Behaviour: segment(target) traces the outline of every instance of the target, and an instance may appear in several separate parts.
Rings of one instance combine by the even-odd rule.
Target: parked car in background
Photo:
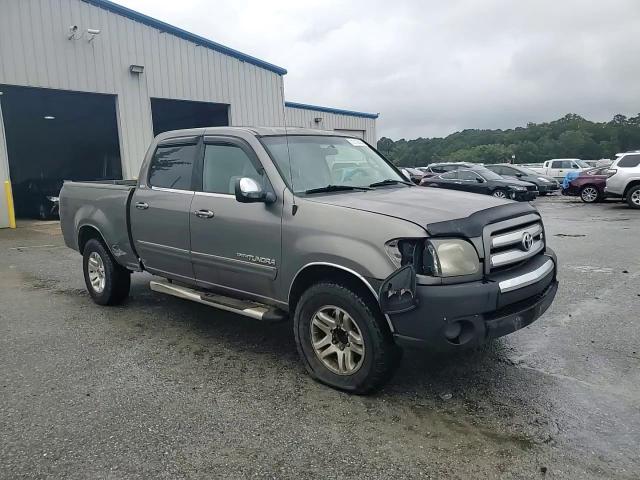
[[[421,170],[416,168],[410,167],[403,167],[401,170],[403,175],[414,183],[419,184],[421,180],[425,175]]]
[[[540,174],[530,169],[518,165],[506,164],[491,164],[483,166],[495,173],[504,177],[511,177],[523,181],[530,182],[537,186],[539,195],[546,195],[557,191],[560,189],[560,185],[558,181],[552,177]]]
[[[636,151],[626,153],[616,159],[608,171],[609,176],[606,181],[605,192],[607,196],[615,197],[624,199],[631,208],[640,209],[640,151]]]
[[[581,200],[586,203],[593,203],[601,201],[605,198],[605,189],[609,168],[607,167],[599,167],[580,172],[578,176],[570,180],[566,179],[567,186],[562,188],[562,194],[572,196],[580,196]]]
[[[552,177],[558,180],[562,180],[567,173],[573,171],[579,171],[586,170],[592,167],[580,159],[554,159],[543,162],[542,167],[530,167],[534,172],[544,175]]]
[[[512,199],[519,201],[530,201],[535,199],[538,194],[537,187],[531,183],[513,179],[505,178],[482,166],[473,166],[475,167],[458,169],[444,173],[434,177],[423,178],[421,186],[450,189],[489,195],[500,198]]]
[[[59,213],[59,193],[63,185],[63,181],[54,179],[29,179],[12,186],[15,207],[16,209],[16,216],[23,217],[37,218],[43,220],[57,218]]]
[[[446,162],[442,163],[434,163],[429,165],[425,167],[418,167],[424,173],[424,177],[431,177],[436,176],[443,173],[455,170],[461,168],[472,168],[479,165],[475,164],[466,162]]]

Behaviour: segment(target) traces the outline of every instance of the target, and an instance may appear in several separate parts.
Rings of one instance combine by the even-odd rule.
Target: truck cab
[[[580,159],[553,159],[544,162],[542,170],[540,173],[561,180],[564,178],[567,173],[585,170],[591,167]]]

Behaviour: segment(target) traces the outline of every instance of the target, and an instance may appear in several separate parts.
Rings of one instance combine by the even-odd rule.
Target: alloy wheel
[[[500,190],[495,190],[492,195],[495,197],[500,198],[506,198],[506,193]]]
[[[365,355],[365,346],[361,331],[355,320],[346,311],[339,307],[327,305],[322,307],[311,317],[311,340],[313,349],[317,357],[327,369],[339,375],[352,375],[362,366]]]
[[[89,278],[92,287],[95,292],[99,294],[102,293],[105,287],[106,280],[104,263],[100,255],[96,252],[92,252],[89,257],[87,266]]]
[[[596,201],[598,197],[598,192],[596,188],[592,187],[587,187],[582,190],[581,197],[584,202],[588,203],[592,203]]]
[[[631,196],[631,202],[635,204],[636,206],[640,207],[640,189],[638,189],[634,191]]]

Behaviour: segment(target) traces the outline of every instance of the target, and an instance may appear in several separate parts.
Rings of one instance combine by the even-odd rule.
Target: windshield
[[[497,174],[489,169],[485,167],[476,167],[472,169],[476,173],[480,175],[486,180],[503,180],[502,176]]]
[[[586,162],[582,160],[578,159],[576,159],[575,162],[582,168],[591,168],[591,165],[590,165]]]
[[[524,173],[528,175],[539,176],[540,174],[528,168],[519,166],[514,166],[515,169],[521,171],[519,172]]]
[[[387,180],[406,182],[404,178],[377,153],[361,140],[347,137],[317,136],[270,136],[260,138],[272,157],[285,181],[296,194],[329,186],[364,187]]]

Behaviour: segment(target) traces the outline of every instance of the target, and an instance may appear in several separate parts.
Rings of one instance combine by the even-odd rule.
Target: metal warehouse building
[[[147,147],[155,135],[167,130],[203,126],[243,125],[300,126],[349,132],[375,144],[375,122],[378,115],[288,102],[285,107],[283,78],[285,69],[169,25],[106,0],[0,0],[0,183],[10,181],[14,191],[13,202],[3,193],[0,197],[0,228],[10,224],[9,204],[15,203],[17,211],[25,201],[19,192],[30,181],[56,184],[63,179],[82,180],[135,177]]]

